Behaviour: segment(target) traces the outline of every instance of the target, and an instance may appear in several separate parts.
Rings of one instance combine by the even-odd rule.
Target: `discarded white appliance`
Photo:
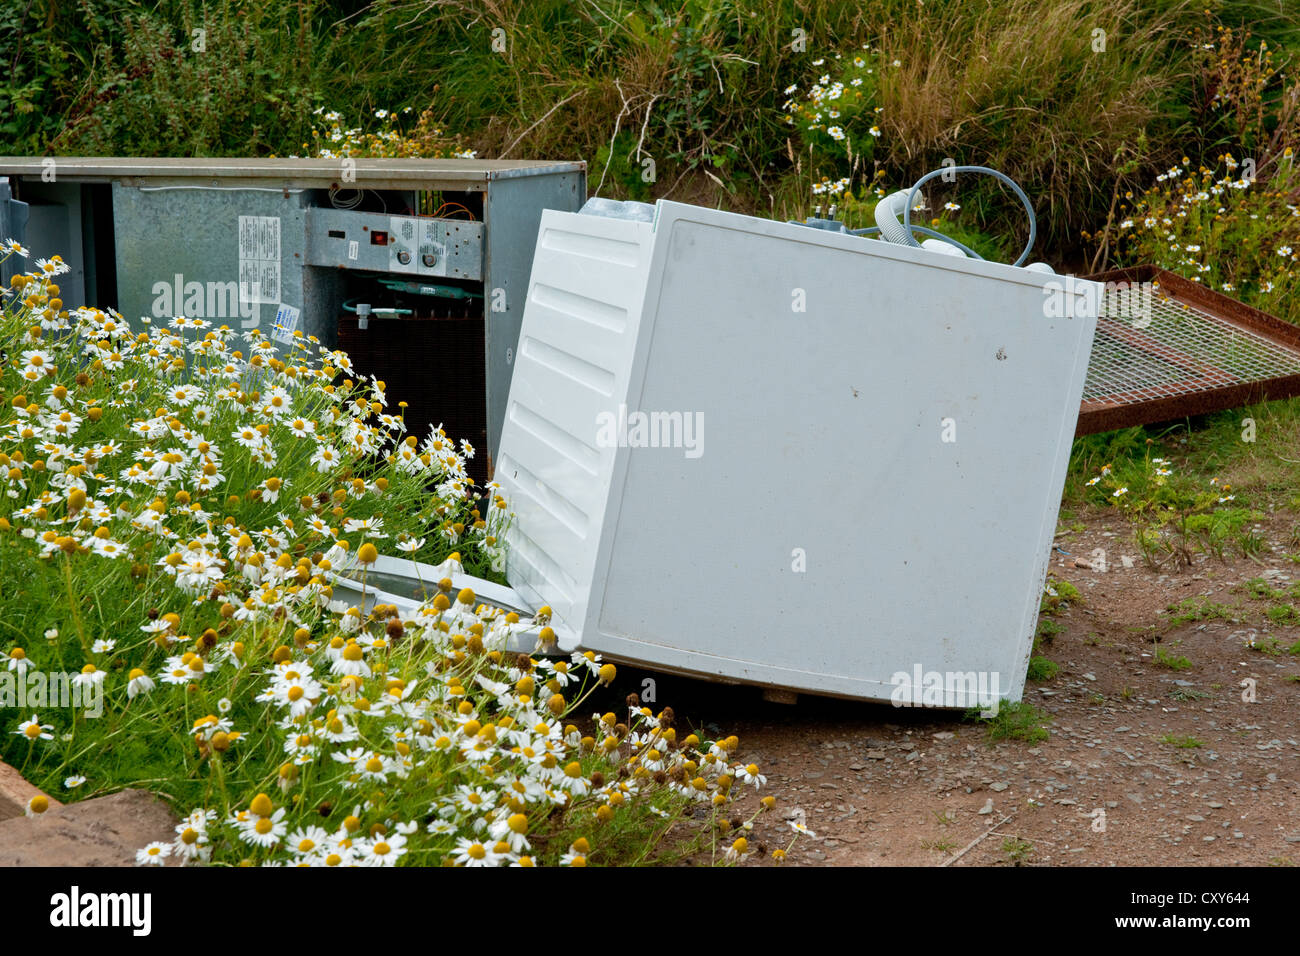
[[[1059,302],[1060,285],[1045,267],[1022,268],[661,200],[651,207],[543,213],[495,472],[515,517],[508,533],[507,588],[479,597],[526,611],[549,604],[561,650],[590,649],[610,659],[730,682],[904,704],[962,707],[1021,697],[1097,317]]]

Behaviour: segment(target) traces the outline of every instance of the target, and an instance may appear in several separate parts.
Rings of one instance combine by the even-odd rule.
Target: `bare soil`
[[[749,838],[763,850],[749,862],[769,866],[773,849],[787,847],[795,836],[789,821],[802,819],[817,836],[798,836],[785,865],[914,865],[921,866],[1294,865],[1300,861],[1300,657],[1300,627],[1268,618],[1267,607],[1300,600],[1254,598],[1242,583],[1263,576],[1278,591],[1300,580],[1300,565],[1290,560],[1289,521],[1273,517],[1259,525],[1267,544],[1254,558],[1195,555],[1191,566],[1151,568],[1142,561],[1129,526],[1113,514],[1097,513],[1082,518],[1085,530],[1058,537],[1051,573],[1076,585],[1083,599],[1055,616],[1064,628],[1039,650],[1061,668],[1055,678],[1027,685],[1024,699],[1051,717],[1047,741],[989,740],[984,726],[957,713],[805,697],[792,705],[768,703],[755,688],[729,687],[656,675],[659,705],[672,704],[680,725],[740,736],[742,758],[759,764],[779,805],[758,817]],[[1207,618],[1173,624],[1170,608],[1189,599],[1192,606],[1219,605]],[[1105,571],[1074,566],[1101,548],[1109,558]],[[757,807],[757,795],[738,802],[733,819],[747,818]],[[1171,660],[1186,658],[1191,666],[1176,670],[1157,660],[1157,647]]]

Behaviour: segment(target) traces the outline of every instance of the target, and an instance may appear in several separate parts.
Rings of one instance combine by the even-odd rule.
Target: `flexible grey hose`
[[[915,247],[920,245],[911,234],[913,230],[923,231],[960,249],[968,255],[977,259],[983,259],[972,250],[952,238],[935,233],[918,226],[911,226],[910,215],[915,197],[923,185],[936,177],[949,173],[970,172],[990,175],[1010,186],[1022,203],[1026,211],[1030,226],[1030,232],[1027,244],[1013,265],[1020,266],[1028,259],[1036,240],[1036,217],[1031,203],[1022,188],[1006,175],[989,167],[977,166],[945,166],[928,173],[920,179],[907,191],[900,190],[882,199],[875,208],[875,217],[882,236],[888,241]],[[897,209],[901,204],[902,222],[898,221]]]

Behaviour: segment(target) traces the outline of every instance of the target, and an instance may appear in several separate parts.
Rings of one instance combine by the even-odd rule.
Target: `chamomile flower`
[[[127,688],[128,699],[134,700],[137,696],[146,695],[153,691],[157,684],[149,677],[145,671],[139,668],[134,668],[129,672]]]
[[[7,667],[8,671],[16,673],[21,679],[32,665],[23,648],[16,647],[10,650],[7,660]],[[54,631],[56,639],[58,631]],[[47,631],[47,640],[49,631]]]
[[[738,837],[726,851],[725,858],[730,862],[741,862],[748,858],[753,852],[749,845],[748,839],[744,837]]]
[[[153,865],[160,866],[164,865],[166,858],[171,855],[173,847],[171,843],[153,842],[137,851],[136,858],[136,865]]]
[[[281,842],[287,833],[287,825],[284,821],[285,808],[281,807],[268,816],[261,816],[251,813],[246,820],[241,822],[238,834],[240,839],[247,843],[265,848],[270,848]]]
[[[293,854],[300,857],[318,853],[321,849],[329,844],[330,836],[324,828],[314,825],[309,825],[296,829],[286,837],[285,844],[287,849]]]
[[[388,867],[395,866],[400,858],[407,852],[407,838],[399,832],[376,834],[372,839],[359,841],[355,844],[354,849],[359,865],[371,867]]]
[[[501,865],[502,861],[500,855],[489,845],[469,837],[462,837],[457,842],[452,851],[452,858],[458,865],[468,867],[492,867]]]
[[[102,685],[107,673],[98,669],[92,664],[86,664],[79,673],[72,678],[72,684],[82,687],[89,687]]]
[[[21,736],[30,742],[41,739],[46,740],[53,740],[53,735],[49,731],[53,730],[52,725],[41,724],[37,715],[33,714],[30,719],[20,724],[18,730],[12,732],[16,735]]]

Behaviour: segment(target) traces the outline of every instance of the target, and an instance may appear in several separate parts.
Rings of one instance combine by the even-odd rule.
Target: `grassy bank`
[[[1116,194],[1141,186],[1176,158],[1221,146],[1233,133],[1208,107],[1213,96],[1195,54],[1197,36],[1219,24],[1246,25],[1281,51],[1297,48],[1297,19],[1271,3],[1226,0],[1195,5],[1181,0],[995,0],[956,4],[887,0],[869,5],[801,0],[694,0],[665,4],[610,0],[530,0],[526,2],[355,3],[319,0],[205,5],[193,0],[99,0],[67,5],[46,0],[0,14],[0,57],[13,71],[0,86],[0,139],[4,152],[145,155],[286,155],[304,152],[316,108],[339,111],[345,123],[363,130],[379,126],[376,111],[423,113],[483,155],[588,159],[603,195],[676,198],[783,216],[808,211],[810,182],[823,174],[903,185],[947,159],[998,167],[1026,185],[1038,204],[1049,257],[1082,256],[1081,233],[1103,224]],[[880,139],[850,156],[826,156],[804,129],[791,128],[784,107],[791,86],[804,91],[863,46],[876,51],[883,67],[872,81]],[[976,183],[962,190],[972,226],[999,233],[1016,209],[995,185]]]

